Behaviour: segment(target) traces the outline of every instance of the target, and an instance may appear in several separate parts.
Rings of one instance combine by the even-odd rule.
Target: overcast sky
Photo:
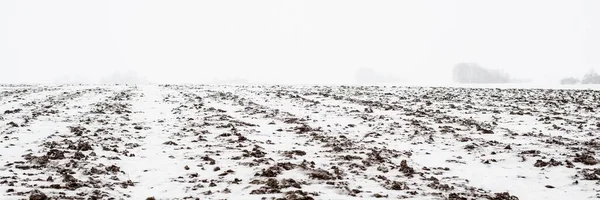
[[[296,84],[301,83],[354,83],[355,73],[359,68],[367,68],[409,81],[451,82],[451,68],[459,62],[474,62],[488,68],[502,69],[517,78],[528,78],[541,82],[555,82],[566,75],[580,77],[591,68],[600,69],[600,1],[554,0],[452,1],[448,0],[430,1],[357,1],[349,0],[287,1],[277,0],[267,1],[227,0],[211,1],[175,0],[171,1],[129,0],[95,1],[67,0],[1,0],[0,5],[0,82],[52,82],[58,79],[99,80],[117,71],[134,72],[150,81],[178,83],[189,82],[199,83],[230,79],[246,79],[251,82]]]

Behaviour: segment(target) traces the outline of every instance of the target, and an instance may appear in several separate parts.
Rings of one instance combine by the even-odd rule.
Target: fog
[[[600,1],[590,0],[466,1],[356,1],[352,0],[302,1],[230,1],[160,1],[138,0],[120,1],[34,0],[30,1],[2,0],[0,4],[0,83],[96,83],[119,82],[152,83],[221,83],[260,84],[371,84],[382,82],[446,84],[453,81],[453,67],[459,63],[474,63],[489,69],[500,70],[514,77],[538,83],[557,83],[565,77],[580,77],[592,69],[600,70]],[[367,77],[358,74],[366,69]]]

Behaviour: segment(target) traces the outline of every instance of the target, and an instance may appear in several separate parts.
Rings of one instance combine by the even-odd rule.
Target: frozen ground
[[[600,148],[600,91],[591,90],[505,89],[417,87],[230,86],[143,85],[135,86],[0,86],[0,199],[186,199],[493,199],[600,199],[600,166],[597,152]]]

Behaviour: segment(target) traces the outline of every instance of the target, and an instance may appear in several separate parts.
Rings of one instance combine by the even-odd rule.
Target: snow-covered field
[[[0,199],[219,199],[455,199],[600,199],[600,158],[596,152],[600,150],[600,91],[589,90],[505,89],[418,87],[278,86],[141,85],[131,86],[0,86]]]

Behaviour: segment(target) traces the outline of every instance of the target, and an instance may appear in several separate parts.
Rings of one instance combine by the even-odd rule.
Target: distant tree
[[[564,85],[572,85],[577,84],[581,81],[579,79],[572,77],[568,77],[570,78],[565,78],[560,81],[561,84]]]
[[[511,81],[509,75],[498,70],[492,70],[484,68],[474,63],[459,63],[454,67],[453,72],[453,78],[455,82],[462,83],[507,83]]]
[[[600,75],[597,74],[594,70],[590,70],[587,74],[585,74],[581,82],[583,84],[600,84]]]

